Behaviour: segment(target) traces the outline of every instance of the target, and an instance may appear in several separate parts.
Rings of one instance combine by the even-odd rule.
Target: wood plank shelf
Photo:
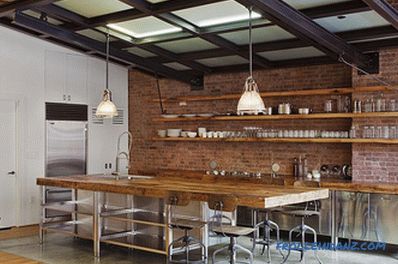
[[[383,92],[389,92],[394,90],[394,87],[378,86],[370,86],[368,87],[354,87],[338,88],[316,89],[295,90],[289,91],[261,92],[260,95],[263,97],[277,97],[300,96],[326,95],[339,95],[356,93]],[[167,98],[161,100],[166,103],[184,102],[197,102],[202,101],[225,100],[237,100],[241,97],[241,93],[239,94],[235,94],[200,96],[182,96],[171,98]],[[159,102],[159,99],[153,99],[153,102]]]
[[[162,138],[154,137],[151,141],[174,142],[259,142],[282,143],[339,143],[350,144],[354,143],[365,144],[398,144],[398,139],[369,139],[357,138],[353,139],[349,138],[198,138],[200,137],[192,138],[184,138],[180,137],[176,138]]]
[[[295,114],[289,115],[262,115],[228,116],[200,117],[189,117],[167,118],[154,118],[153,121],[156,122],[183,122],[206,121],[250,121],[273,120],[292,120],[296,119],[300,120],[307,119],[339,119],[362,118],[379,118],[398,117],[398,112],[372,112],[368,113],[319,113],[304,115]]]

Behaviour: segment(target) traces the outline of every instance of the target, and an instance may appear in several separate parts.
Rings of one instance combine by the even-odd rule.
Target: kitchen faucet
[[[120,172],[120,162],[122,159],[126,159],[128,162],[130,159],[130,154],[132,146],[132,136],[131,132],[127,131],[126,131],[119,135],[118,140],[117,147],[116,164],[116,168],[114,172],[111,174],[116,176],[116,180],[119,180]],[[122,151],[121,150],[121,138],[125,135],[129,136],[128,137],[128,152]],[[127,165],[127,168],[129,168],[129,165]]]

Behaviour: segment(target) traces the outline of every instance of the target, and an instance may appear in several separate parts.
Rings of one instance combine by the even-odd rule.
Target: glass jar
[[[383,138],[388,139],[389,137],[389,127],[388,126],[384,126],[383,129]]]
[[[370,138],[369,131],[369,127],[368,126],[364,126],[363,131],[363,138]]]
[[[332,100],[326,100],[324,104],[324,112],[328,113],[332,112]]]
[[[396,111],[396,101],[395,99],[391,99],[389,102],[389,111],[394,112]]]

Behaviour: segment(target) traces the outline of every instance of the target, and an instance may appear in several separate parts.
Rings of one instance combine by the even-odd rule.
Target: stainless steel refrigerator
[[[62,121],[46,120],[46,177],[51,177],[75,175],[85,175],[86,173],[87,136],[87,121]],[[53,187],[47,187],[46,192],[46,202],[53,202],[70,201],[72,198],[72,191]],[[59,211],[47,210],[46,217],[54,217],[65,216],[65,214]]]

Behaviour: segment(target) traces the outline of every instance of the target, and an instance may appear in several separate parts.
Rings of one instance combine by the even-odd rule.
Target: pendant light
[[[248,114],[249,115],[255,115],[265,113],[265,107],[264,102],[259,93],[258,87],[253,77],[253,54],[252,31],[252,6],[249,9],[249,66],[250,76],[246,79],[245,84],[244,91],[238,103],[237,110],[237,114],[240,115]]]
[[[109,88],[109,47],[110,37],[109,32],[108,30],[106,37],[106,87],[104,91],[102,100],[99,104],[96,111],[96,115],[97,117],[106,118],[112,118],[119,115],[116,107],[114,103],[112,101],[112,94]]]

